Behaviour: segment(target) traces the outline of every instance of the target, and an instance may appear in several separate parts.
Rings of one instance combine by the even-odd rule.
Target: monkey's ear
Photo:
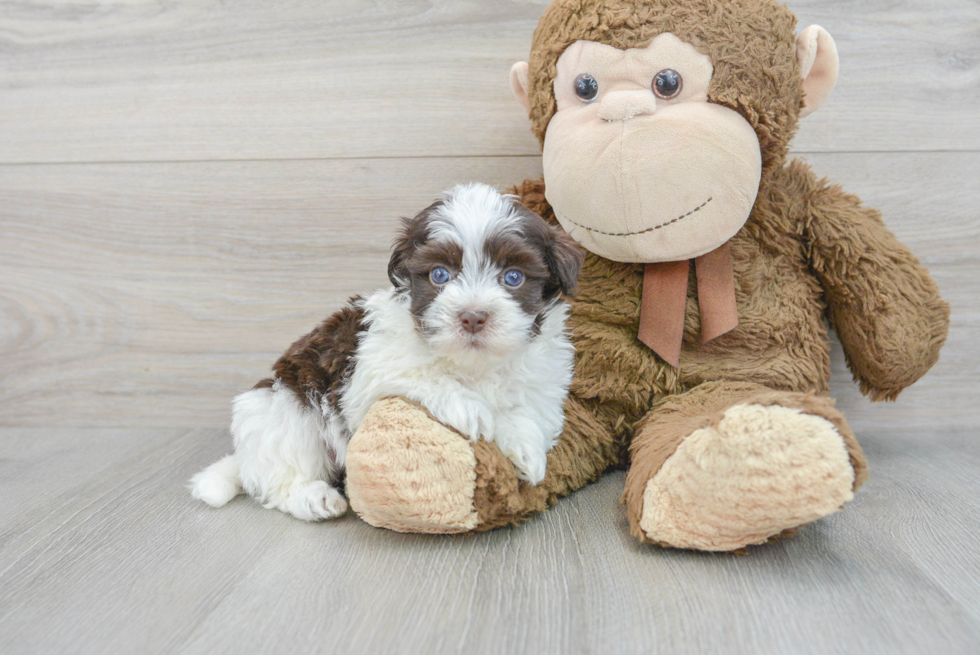
[[[525,110],[529,113],[531,108],[528,90],[529,84],[529,79],[528,75],[529,67],[527,62],[518,62],[511,67],[510,78],[511,90],[519,102],[524,106]]]
[[[799,34],[796,41],[797,58],[803,80],[804,102],[800,117],[805,117],[820,107],[829,96],[836,84],[839,70],[839,60],[836,45],[830,34],[820,26],[811,25]]]

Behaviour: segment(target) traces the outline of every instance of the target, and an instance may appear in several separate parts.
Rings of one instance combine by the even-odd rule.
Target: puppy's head
[[[503,356],[520,350],[535,334],[545,312],[563,293],[572,295],[585,254],[571,238],[519,204],[514,197],[504,196],[488,185],[478,184],[458,185],[412,219],[405,219],[387,270],[393,285],[410,297],[410,305],[419,333],[437,353],[462,361],[488,355]]]

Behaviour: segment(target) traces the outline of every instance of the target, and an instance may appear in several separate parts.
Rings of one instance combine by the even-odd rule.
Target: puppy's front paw
[[[544,479],[547,465],[547,454],[555,444],[556,437],[548,438],[535,417],[520,412],[503,415],[498,422],[495,440],[502,454],[510,460],[517,470],[518,478],[536,485]]]
[[[423,403],[436,419],[460,432],[472,441],[477,441],[481,436],[490,441],[494,432],[494,418],[492,412],[481,400],[468,398],[462,395],[457,395],[449,398],[444,398],[428,403]]]
[[[529,482],[533,485],[537,485],[544,479],[546,471],[547,457],[546,451],[526,443],[518,443],[502,450],[503,454],[513,463],[517,471],[518,478]]]
[[[296,484],[290,489],[285,510],[297,518],[308,521],[316,521],[339,517],[347,511],[347,502],[339,492],[324,481],[312,481],[312,482]]]
[[[471,441],[475,441],[481,437],[488,441],[493,438],[495,428],[493,412],[481,402],[476,404],[474,408],[476,419],[476,429],[474,434],[468,435]]]

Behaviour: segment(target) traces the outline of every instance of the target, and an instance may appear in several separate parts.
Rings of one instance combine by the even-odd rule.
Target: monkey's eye
[[[582,102],[588,103],[594,100],[598,94],[599,86],[597,81],[590,74],[584,73],[576,77],[574,84],[575,93]]]
[[[442,285],[448,282],[452,276],[450,272],[445,267],[436,267],[431,270],[429,277],[431,282],[436,285]]]
[[[682,76],[676,71],[672,69],[663,69],[653,78],[652,87],[654,93],[658,98],[665,99],[671,99],[677,96],[681,91],[683,84]]]
[[[503,283],[507,286],[513,288],[519,287],[523,284],[524,276],[520,271],[512,269],[505,272],[502,277]]]

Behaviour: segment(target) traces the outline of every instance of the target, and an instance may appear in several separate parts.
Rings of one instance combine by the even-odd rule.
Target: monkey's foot
[[[740,404],[729,407],[714,424],[695,430],[683,440],[644,487],[639,525],[645,539],[664,546],[715,551],[730,551],[757,544],[834,512],[853,497],[855,474],[844,438],[831,420],[781,405]]]
[[[390,397],[376,403],[352,438],[347,451],[347,491],[351,506],[360,517],[371,525],[401,532],[444,533],[466,532],[475,528],[480,520],[473,504],[476,482],[476,458],[469,442],[458,433],[435,420],[422,408],[401,398]]]

